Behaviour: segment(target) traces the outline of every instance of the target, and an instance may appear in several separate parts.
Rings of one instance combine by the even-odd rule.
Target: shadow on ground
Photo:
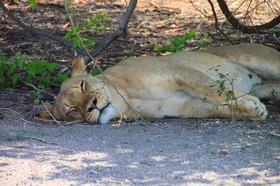
[[[235,125],[230,125],[228,121],[220,120],[172,119],[156,121],[152,123],[146,122],[119,123],[118,125],[85,125],[81,123],[67,126],[57,125],[46,126],[38,123],[25,122],[19,119],[17,123],[0,125],[1,136],[0,162],[1,166],[0,175],[2,184],[7,185],[41,184],[48,185],[116,184],[131,185],[183,185],[187,184],[198,185],[272,185],[280,184],[280,158],[279,137],[274,136],[272,132],[280,132],[278,122],[268,121],[263,123],[253,122],[240,122]]]

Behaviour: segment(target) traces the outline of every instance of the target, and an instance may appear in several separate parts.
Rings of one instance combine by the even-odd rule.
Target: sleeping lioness
[[[48,107],[48,111],[45,110],[40,113],[41,120],[48,120],[52,119],[49,113],[58,120],[64,120],[68,121],[79,120],[83,120],[90,123],[99,123],[103,124],[112,119],[121,117],[132,118],[140,117],[145,118],[163,118],[166,116],[188,118],[231,118],[230,108],[225,103],[226,98],[224,94],[217,93],[219,86],[210,86],[214,81],[219,79],[215,70],[209,70],[210,68],[218,66],[218,71],[228,75],[228,79],[233,80],[233,86],[227,81],[227,91],[234,89],[234,94],[237,99],[233,105],[236,110],[236,118],[244,120],[264,120],[268,114],[265,106],[259,99],[280,99],[276,96],[280,89],[280,53],[275,50],[265,46],[256,44],[242,44],[240,45],[209,49],[208,51],[202,52],[187,51],[159,57],[145,57],[131,58],[121,62],[105,70],[103,74],[94,77],[86,73],[83,59],[74,59],[72,63],[73,67],[72,71],[71,78],[63,83],[53,106]]]

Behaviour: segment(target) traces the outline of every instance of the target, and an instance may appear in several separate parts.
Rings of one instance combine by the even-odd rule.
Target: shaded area
[[[13,184],[43,183],[50,185],[72,184],[76,185],[93,183],[106,184],[125,184],[132,185],[136,184],[159,185],[179,184],[232,185],[242,185],[279,184],[280,158],[279,138],[268,134],[271,130],[280,132],[276,122],[258,123],[248,123],[242,122],[235,126],[230,126],[227,121],[209,120],[166,120],[147,123],[141,125],[137,122],[128,124],[123,123],[118,126],[102,125],[92,126],[79,124],[71,126],[44,126],[32,123],[27,123],[24,130],[22,125],[1,125],[1,169],[2,185]],[[52,144],[47,144],[41,141],[33,139],[26,139],[22,141],[12,140],[7,140],[7,136],[12,135],[14,130],[40,131],[40,137]]]

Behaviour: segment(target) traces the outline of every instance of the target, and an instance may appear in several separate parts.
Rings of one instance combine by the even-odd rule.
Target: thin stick
[[[206,18],[210,17],[208,16],[200,10],[195,6],[193,1],[191,0],[190,1],[190,2],[195,9],[196,10],[203,15],[204,15],[205,19]]]
[[[43,143],[55,145],[55,143],[51,142],[49,142],[47,141],[42,138],[29,136],[24,136],[24,138],[33,139],[43,142]]]
[[[21,82],[27,86],[31,87],[35,90],[41,92],[42,92],[51,96],[55,98],[57,97],[55,95],[48,92],[44,90],[38,88],[34,85],[33,84],[22,81]]]
[[[55,119],[55,118],[50,112],[42,100],[41,102],[42,104],[48,113],[56,123],[61,124],[60,122]]]

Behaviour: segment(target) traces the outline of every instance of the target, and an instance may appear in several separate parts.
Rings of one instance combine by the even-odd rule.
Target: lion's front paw
[[[263,103],[262,104],[258,98],[251,96],[243,96],[245,97],[238,98],[237,101],[237,117],[241,119],[245,119],[258,120],[264,120],[267,116],[268,114],[265,106]]]
[[[97,123],[100,115],[100,110],[96,109],[94,109],[91,111],[86,113],[85,116],[85,120],[90,123]]]
[[[105,107],[109,104],[109,99],[108,101],[107,97],[102,94],[98,92],[95,94],[95,96],[97,101],[96,106],[99,110],[103,109]]]

